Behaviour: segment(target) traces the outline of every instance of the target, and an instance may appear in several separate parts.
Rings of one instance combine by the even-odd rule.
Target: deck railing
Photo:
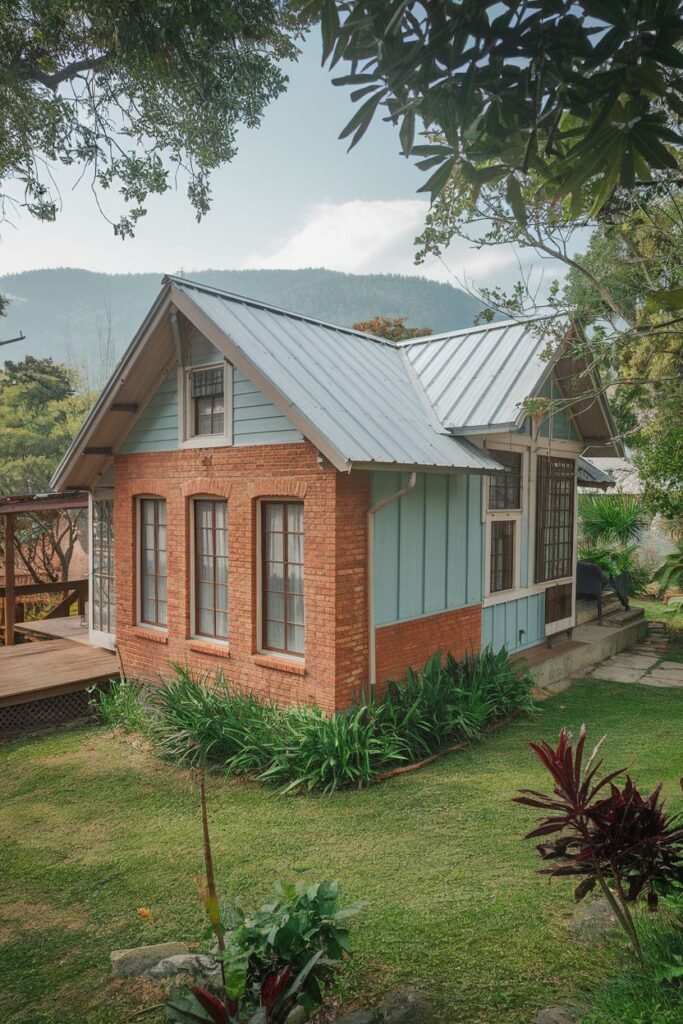
[[[62,599],[41,619],[49,619],[69,615],[73,605],[77,603],[77,613],[81,616],[85,614],[88,592],[88,579],[84,578],[74,580],[34,583],[7,587],[0,584],[0,596],[4,622],[4,642],[7,647],[15,644],[15,623],[18,619],[18,612],[21,597],[55,594],[63,594]]]

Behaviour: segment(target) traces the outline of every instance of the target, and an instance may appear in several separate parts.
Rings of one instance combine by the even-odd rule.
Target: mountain
[[[159,290],[162,274],[106,274],[68,268],[38,270],[0,277],[0,293],[10,299],[7,317],[0,320],[0,340],[24,332],[27,340],[0,349],[0,358],[22,359],[24,355],[48,356],[77,365],[98,361],[110,363],[113,356],[119,357],[135,332]],[[294,270],[207,270],[186,275],[207,284],[346,326],[377,315],[406,316],[409,326],[425,326],[439,332],[471,325],[482,304],[460,289],[420,277],[391,274],[354,275],[322,269]]]

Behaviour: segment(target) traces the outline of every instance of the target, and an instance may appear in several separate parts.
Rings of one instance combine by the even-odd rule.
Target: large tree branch
[[[63,82],[71,80],[84,72],[93,71],[105,65],[112,58],[112,53],[109,51],[98,56],[93,56],[72,62],[53,73],[46,73],[30,61],[22,61],[20,67],[33,79],[47,88],[54,92]]]

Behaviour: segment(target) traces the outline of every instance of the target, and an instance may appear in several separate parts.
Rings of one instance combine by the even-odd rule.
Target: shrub
[[[587,543],[599,546],[612,544],[623,546],[639,542],[647,529],[651,519],[641,498],[637,496],[619,493],[594,495],[580,494],[579,499],[579,528],[582,536]]]
[[[602,741],[595,747],[584,768],[583,760],[586,732],[583,726],[575,750],[569,733],[562,729],[556,749],[545,741],[530,744],[532,751],[554,780],[552,795],[524,789],[515,802],[549,812],[538,827],[528,833],[526,838],[543,838],[537,848],[542,860],[552,864],[540,871],[551,876],[570,876],[582,878],[575,890],[575,899],[581,900],[598,885],[642,961],[638,937],[629,905],[645,894],[650,910],[656,910],[660,892],[670,891],[683,882],[683,817],[664,814],[660,785],[647,797],[643,797],[628,775],[622,786],[615,785],[616,778],[624,773],[622,768],[599,778],[602,760],[594,762]]]
[[[132,680],[122,679],[120,680],[111,680],[107,686],[94,689],[91,703],[101,720],[107,725],[121,728],[129,732],[137,731],[146,732],[148,728],[148,713],[145,706],[146,690],[142,685]]]
[[[663,597],[668,589],[683,590],[683,541],[679,541],[675,550],[666,557],[663,563],[654,574],[654,578],[659,585],[659,596]]]
[[[229,689],[221,672],[212,679],[207,675],[197,677],[181,666],[175,665],[173,677],[155,692],[151,700],[153,738],[161,755],[179,763],[196,766],[202,763],[220,764],[238,774],[244,774],[261,769],[266,762],[269,737],[278,710],[260,702],[252,695]]]
[[[652,577],[651,569],[642,561],[638,554],[638,545],[632,545],[621,548],[615,548],[607,546],[592,546],[580,542],[578,552],[578,559],[599,565],[608,576],[615,578],[625,573],[627,577],[627,590],[628,596],[642,594],[645,590]]]

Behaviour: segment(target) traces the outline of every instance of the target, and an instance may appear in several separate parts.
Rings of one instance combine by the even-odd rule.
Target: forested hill
[[[80,355],[91,360],[110,334],[116,356],[120,355],[137,329],[160,287],[162,275],[157,273],[116,275],[95,273],[78,269],[45,269],[0,277],[0,293],[11,300],[7,317],[0,319],[0,340],[24,332],[26,341],[0,349],[0,358],[17,359],[29,354],[77,362]],[[426,326],[437,332],[471,325],[481,305],[464,291],[419,277],[394,275],[353,275],[321,269],[294,270],[209,270],[185,275],[220,288],[344,325],[379,315],[406,316],[409,326]]]

